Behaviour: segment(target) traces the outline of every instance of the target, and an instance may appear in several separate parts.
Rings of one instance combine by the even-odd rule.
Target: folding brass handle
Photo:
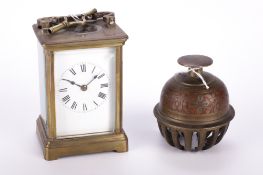
[[[61,30],[72,26],[83,25],[87,25],[91,23],[95,22],[99,20],[103,20],[106,24],[107,27],[112,26],[115,24],[115,17],[113,12],[97,12],[97,8],[96,10],[95,8],[90,11],[86,13],[75,15],[52,17],[41,18],[37,20],[38,28],[43,30],[44,33],[47,33],[52,34],[57,32]]]

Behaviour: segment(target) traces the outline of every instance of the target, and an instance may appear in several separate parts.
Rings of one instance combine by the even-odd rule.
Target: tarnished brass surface
[[[99,135],[89,136],[83,137],[79,137],[60,139],[53,138],[48,137],[45,125],[43,120],[41,116],[37,120],[37,126],[36,130],[41,145],[43,149],[44,158],[47,160],[55,160],[61,157],[83,154],[113,151],[118,152],[128,152],[128,140],[126,134],[122,129],[120,132],[111,134]]]
[[[47,114],[46,119],[47,117],[47,122],[48,134],[49,138],[55,138],[56,136],[56,122],[55,103],[55,90],[54,71],[54,54],[52,51],[48,50],[44,50],[45,58],[45,68],[46,82],[46,86],[47,104]]]
[[[160,101],[154,108],[154,113],[157,119],[160,130],[163,135],[170,145],[174,146],[180,149],[194,151],[207,149],[216,144],[221,140],[227,129],[230,121],[232,120],[235,114],[234,108],[229,103],[229,98],[227,89],[223,82],[215,76],[202,70],[202,67],[212,64],[212,59],[208,57],[200,55],[190,55],[179,58],[178,63],[184,66],[196,69],[196,72],[200,73],[209,87],[207,90],[200,78],[190,68],[188,72],[183,72],[175,74],[170,80],[168,80],[162,90]],[[193,145],[192,142],[196,142],[197,145]],[[196,137],[196,140],[191,138]]]
[[[110,12],[97,12],[97,10],[93,10],[89,13],[84,14],[67,16],[53,17],[46,17],[37,19],[37,24],[33,24],[33,29],[41,45],[49,47],[60,47],[60,45],[74,45],[82,45],[86,44],[93,45],[97,44],[99,45],[105,43],[110,44],[119,43],[123,44],[128,38],[127,34],[115,23],[115,18],[114,13]],[[50,35],[48,31],[48,30],[50,30]],[[55,30],[55,33],[51,32]]]
[[[120,28],[117,24],[110,28],[106,27],[104,22],[102,21],[98,21],[92,25],[96,26],[97,30],[92,32],[86,31],[80,32],[72,30],[61,31],[51,35],[43,33],[43,31],[37,27],[37,23],[33,25],[33,29],[40,43],[45,46],[51,46],[58,47],[61,45],[78,45],[87,44],[93,45],[97,43],[101,44],[108,43],[121,43],[123,44],[128,38],[127,34]]]
[[[43,148],[44,156],[45,160],[53,160],[65,156],[80,154],[100,152],[110,151],[123,152],[128,151],[128,140],[122,127],[122,47],[128,38],[127,34],[116,24],[114,20],[114,25],[110,27],[103,21],[108,19],[109,23],[113,19],[107,18],[106,12],[96,13],[98,20],[94,21],[91,25],[98,29],[94,31],[89,29],[81,31],[70,28],[64,31],[64,29],[53,34],[48,34],[43,31],[42,27],[38,26],[41,20],[44,27],[50,27],[43,21],[47,20],[48,21],[52,19],[50,17],[38,19],[38,24],[33,24],[33,29],[38,39],[44,50],[45,60],[46,90],[47,98],[47,118],[46,125],[40,116],[37,120],[37,132]],[[116,100],[115,129],[112,134],[105,134],[85,136],[78,136],[70,138],[57,138],[56,133],[55,93],[54,70],[54,51],[81,49],[94,48],[101,48],[103,47],[114,47],[116,50]],[[93,11],[85,15],[95,14],[95,9]]]

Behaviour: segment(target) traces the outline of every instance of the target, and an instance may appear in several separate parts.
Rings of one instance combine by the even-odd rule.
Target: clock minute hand
[[[75,85],[80,87],[82,86],[75,83],[75,82],[70,80],[64,79],[61,80],[68,81],[70,84]]]
[[[87,86],[99,76],[97,75],[95,75],[92,80],[91,80],[85,85]]]

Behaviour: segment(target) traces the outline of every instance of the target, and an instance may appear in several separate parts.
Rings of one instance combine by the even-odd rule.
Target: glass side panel
[[[45,57],[43,48],[39,42],[37,43],[38,49],[38,54],[39,72],[39,79],[40,97],[40,105],[41,115],[45,122],[46,122],[47,118],[47,107],[46,90],[46,85],[45,68]]]

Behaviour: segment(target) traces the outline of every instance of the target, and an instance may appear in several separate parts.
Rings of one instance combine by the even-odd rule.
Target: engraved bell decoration
[[[200,55],[186,55],[178,59],[178,63],[183,66],[188,67],[188,72],[183,72],[175,74],[170,80],[168,80],[162,90],[160,101],[154,108],[154,114],[157,120],[160,131],[162,135],[170,145],[183,150],[194,151],[205,150],[220,142],[227,130],[230,122],[233,118],[235,114],[234,108],[229,103],[229,98],[227,89],[223,82],[215,76],[210,73],[203,71],[203,67],[209,66],[213,63],[212,59],[206,56]]]

